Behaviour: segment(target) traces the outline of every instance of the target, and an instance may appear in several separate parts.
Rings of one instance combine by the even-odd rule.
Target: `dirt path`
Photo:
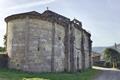
[[[103,70],[100,74],[95,77],[96,78],[92,80],[120,80],[120,71],[108,70]]]

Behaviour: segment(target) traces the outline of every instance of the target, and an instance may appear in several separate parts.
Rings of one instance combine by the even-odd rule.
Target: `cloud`
[[[15,6],[8,8],[8,10],[12,10],[11,9],[13,10],[14,9],[27,8],[35,6],[48,4],[53,2],[57,0],[40,0],[40,1],[28,3],[26,3]]]

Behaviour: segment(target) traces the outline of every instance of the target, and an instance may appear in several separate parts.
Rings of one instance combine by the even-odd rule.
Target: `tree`
[[[110,48],[106,48],[104,52],[104,57],[106,64],[108,62],[112,64],[113,68],[116,67],[117,67],[117,63],[119,63],[120,61],[120,53],[114,49]]]
[[[5,47],[0,47],[0,52],[5,52]]]
[[[7,35],[5,33],[3,40],[4,38],[4,47],[0,47],[0,52],[5,52],[6,51],[7,39]]]
[[[3,40],[4,38],[4,47],[6,51],[7,43],[7,35],[5,33]]]

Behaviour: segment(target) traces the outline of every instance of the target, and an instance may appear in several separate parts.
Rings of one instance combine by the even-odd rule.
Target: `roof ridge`
[[[44,15],[46,13],[50,13],[60,16],[69,20],[70,20],[70,19],[62,15],[57,13],[50,10],[47,10],[43,12],[42,15]]]

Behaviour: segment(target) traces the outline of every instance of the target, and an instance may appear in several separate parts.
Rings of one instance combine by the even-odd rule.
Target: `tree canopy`
[[[6,51],[5,47],[0,47],[0,52],[5,52]]]
[[[116,66],[118,65],[116,64],[120,62],[120,54],[117,50],[110,48],[106,48],[104,52],[104,56],[105,62],[108,62],[112,64],[114,68],[115,65]]]

